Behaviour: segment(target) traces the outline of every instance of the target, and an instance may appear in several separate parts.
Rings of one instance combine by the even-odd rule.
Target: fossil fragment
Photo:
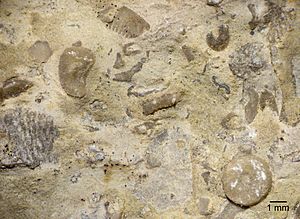
[[[222,3],[223,0],[207,0],[207,5],[213,6],[217,6],[221,3]]]
[[[265,90],[261,93],[260,98],[260,106],[261,110],[264,110],[266,106],[270,107],[270,109],[278,113],[278,110],[275,98],[273,94],[269,91],[267,90]]]
[[[249,23],[251,30],[257,29],[259,32],[269,26],[268,37],[269,41],[273,43],[282,38],[286,32],[292,29],[292,22],[295,18],[294,13],[294,9],[286,8],[283,4],[279,4],[271,1],[266,1],[267,10],[262,13],[258,13],[262,11],[262,10],[257,7],[257,5],[252,4],[248,4],[248,9],[252,15],[252,19]]]
[[[122,58],[120,53],[117,53],[116,60],[113,66],[113,68],[118,69],[122,68],[125,64]]]
[[[136,97],[143,97],[148,95],[152,93],[157,93],[162,91],[166,89],[167,87],[165,85],[161,84],[154,84],[156,85],[144,86],[138,86],[140,85],[134,86],[134,85],[128,88],[127,96],[131,96],[132,95]]]
[[[19,96],[21,93],[26,91],[33,86],[32,82],[29,81],[16,78],[10,78],[3,83],[3,98],[6,99]]]
[[[285,7],[270,1],[267,2],[268,6],[268,11],[263,17],[263,23],[265,24],[269,24],[270,28],[269,32],[268,33],[268,38],[270,42],[276,42],[276,41],[281,39],[286,33],[288,31],[292,29],[292,21],[293,21],[295,17],[293,11],[294,13],[294,9],[289,9]]]
[[[0,168],[9,168],[17,166],[27,166],[31,168],[35,168],[42,162],[49,162],[53,161],[54,157],[52,153],[53,144],[59,133],[58,130],[53,123],[53,119],[49,116],[37,112],[25,110],[20,108],[16,109],[8,112],[0,120],[0,130],[2,134],[1,137],[7,138],[7,144],[0,144],[0,148],[5,150],[0,150]]]
[[[95,62],[95,56],[91,50],[80,46],[73,46],[69,48],[66,48],[60,57],[59,66],[59,77],[62,87],[69,96],[80,98],[86,95],[86,79],[91,69]]]
[[[242,126],[242,121],[240,117],[236,114],[232,112],[228,114],[222,119],[221,123],[222,127],[228,130],[241,130],[245,127]]]
[[[253,155],[248,155],[236,158],[235,158],[225,167],[222,178],[223,188],[226,195],[230,200],[239,205],[244,206],[251,206],[256,204],[260,202],[268,193],[271,188],[272,182],[272,175],[268,165],[265,161],[258,157]]]
[[[252,30],[253,30],[259,25],[260,21],[256,6],[253,4],[248,4],[248,6],[247,6],[252,15],[252,19],[249,23],[249,25],[251,29]]]
[[[110,10],[116,10],[108,8],[104,10],[100,16],[100,18],[103,22],[107,23],[107,26],[111,29],[128,38],[135,38],[141,35],[145,30],[149,30],[150,26],[148,22],[146,21],[135,12],[127,7],[124,6],[120,8],[113,12]],[[115,14],[112,16],[103,16],[107,14],[108,14],[110,13]]]
[[[236,76],[240,78],[246,79],[253,73],[259,73],[259,69],[260,70],[266,65],[266,61],[263,58],[261,51],[263,47],[263,44],[258,42],[253,42],[255,43],[248,43],[244,45],[240,48],[235,51],[230,57],[231,58],[229,64],[230,69],[233,73]]]
[[[50,47],[48,42],[46,41],[41,41],[37,40],[28,50],[29,54],[36,60],[39,62],[47,62],[47,61],[50,57],[52,55],[52,51]]]
[[[134,38],[140,36],[145,30],[149,30],[150,26],[148,22],[147,22],[141,17],[133,11],[127,7],[123,6],[117,13],[115,18],[111,24],[111,28],[116,30],[117,32],[122,34],[126,37],[130,38]]]
[[[117,81],[126,82],[130,82],[132,79],[133,75],[140,71],[141,71],[142,68],[145,61],[143,58],[142,60],[132,67],[130,70],[116,74],[114,79],[113,80]]]
[[[101,3],[96,5],[97,8],[100,8],[100,11],[97,11],[97,17],[100,18],[101,21],[105,23],[111,23],[113,21],[114,17],[118,11],[118,9],[117,5],[113,5],[107,2],[103,2]]]
[[[292,62],[292,72],[294,80],[295,87],[296,93],[296,95],[299,99],[300,97],[300,55],[295,55],[294,57],[293,55]]]
[[[148,100],[144,102],[142,106],[143,108],[143,114],[145,115],[149,115],[154,113],[162,109],[168,108],[176,105],[181,99],[182,95],[179,93],[167,93],[160,95]]]
[[[224,219],[235,218],[236,215],[240,212],[244,211],[244,209],[239,206],[236,205],[231,202],[227,202],[225,206],[222,209],[218,215],[215,219]]]
[[[142,49],[136,44],[132,42],[130,43],[128,43],[123,46],[123,51],[124,55],[128,56],[140,54],[142,51]]]
[[[190,62],[194,60],[195,58],[194,54],[193,53],[192,48],[191,48],[188,46],[184,45],[183,47],[182,45],[182,50],[188,62]]]
[[[212,49],[216,51],[220,51],[225,49],[228,46],[230,38],[229,32],[229,28],[228,25],[222,25],[220,26],[219,27],[219,35],[216,39],[214,36],[212,32],[208,33],[206,37],[206,39],[208,46]]]
[[[245,107],[245,117],[247,122],[250,123],[254,120],[257,114],[259,100],[259,96],[257,92],[253,89],[249,89],[248,92],[249,100]]]
[[[147,134],[149,130],[153,129],[155,127],[155,123],[153,122],[145,122],[141,124],[134,127],[134,132],[138,134]]]
[[[199,207],[199,213],[202,215],[208,215],[212,214],[212,206],[210,198],[206,197],[200,197],[199,200],[198,209]]]
[[[230,94],[231,90],[230,92],[230,88],[227,84],[218,82],[217,79],[217,77],[216,76],[212,76],[212,80],[214,84],[214,85],[218,87],[218,91],[220,89],[224,89],[226,93],[226,94]]]

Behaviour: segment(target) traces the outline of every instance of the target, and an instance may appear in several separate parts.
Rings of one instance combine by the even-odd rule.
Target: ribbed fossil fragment
[[[0,168],[9,168],[17,166],[27,166],[31,168],[35,168],[43,162],[49,162],[53,161],[54,157],[52,153],[53,143],[59,134],[58,130],[53,123],[53,119],[49,116],[34,111],[30,111],[19,108],[7,112],[0,120],[0,130],[1,134],[0,147]]]
[[[134,11],[124,6],[116,10],[112,6],[112,8],[109,7],[104,9],[104,10],[99,13],[99,17],[103,22],[107,23],[107,26],[111,29],[128,38],[135,38],[141,35],[145,31],[150,29],[150,24],[146,21]],[[111,14],[114,16],[107,16],[107,14]]]
[[[222,178],[223,188],[226,195],[230,200],[239,205],[244,206],[250,206],[258,203],[267,195],[271,188],[272,182],[272,175],[268,165],[265,161],[258,157],[253,155],[247,155],[241,157],[235,158],[225,167]]]
[[[13,97],[17,97],[18,96],[22,93],[26,91],[33,86],[33,83],[29,81],[16,78],[10,78],[3,83],[3,98],[6,99]]]
[[[149,115],[154,113],[162,109],[168,108],[174,106],[179,102],[181,101],[181,99],[182,95],[179,93],[167,93],[160,95],[148,100],[144,102],[142,106],[143,108],[143,114],[145,115]]]
[[[95,56],[91,50],[80,46],[74,46],[65,49],[63,53],[60,57],[59,66],[59,77],[62,87],[68,95],[79,98],[85,96],[86,92],[86,79],[89,73],[95,62]]]
[[[208,46],[212,49],[216,51],[220,51],[225,49],[228,46],[230,38],[229,32],[229,28],[228,25],[223,25],[219,26],[219,34],[217,38],[215,38],[215,37],[212,32],[211,32],[207,34],[206,39]]]

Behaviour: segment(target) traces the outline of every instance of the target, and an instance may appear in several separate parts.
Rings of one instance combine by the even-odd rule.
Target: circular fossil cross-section
[[[272,183],[272,175],[268,165],[265,161],[258,157],[253,155],[247,155],[241,157],[235,158],[224,168],[222,180],[223,186],[224,191],[226,195],[230,200],[239,205],[246,206],[250,206],[256,204],[262,200],[268,193],[271,187]]]

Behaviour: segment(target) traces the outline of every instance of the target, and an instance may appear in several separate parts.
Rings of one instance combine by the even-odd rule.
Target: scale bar
[[[270,203],[287,203],[287,201],[283,201],[277,200],[279,201],[270,201]]]

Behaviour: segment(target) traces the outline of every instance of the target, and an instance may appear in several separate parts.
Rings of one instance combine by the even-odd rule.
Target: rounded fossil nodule
[[[80,46],[72,46],[71,48],[66,48],[60,57],[59,66],[59,77],[62,87],[67,94],[73,97],[81,98],[81,97],[85,96],[86,92],[86,79],[89,73],[95,62],[95,56],[91,50]]]
[[[223,189],[227,197],[233,202],[239,205],[244,206],[250,206],[254,205],[258,203],[265,197],[266,197],[271,188],[272,182],[272,175],[268,165],[265,161],[258,157],[253,155],[246,155],[234,159],[227,165],[223,171],[222,181],[223,185]]]
[[[228,46],[230,38],[229,31],[229,26],[227,25],[223,25],[219,26],[219,34],[217,38],[216,39],[212,32],[208,33],[206,37],[206,39],[208,46],[212,49],[216,51],[221,51],[225,49]]]

